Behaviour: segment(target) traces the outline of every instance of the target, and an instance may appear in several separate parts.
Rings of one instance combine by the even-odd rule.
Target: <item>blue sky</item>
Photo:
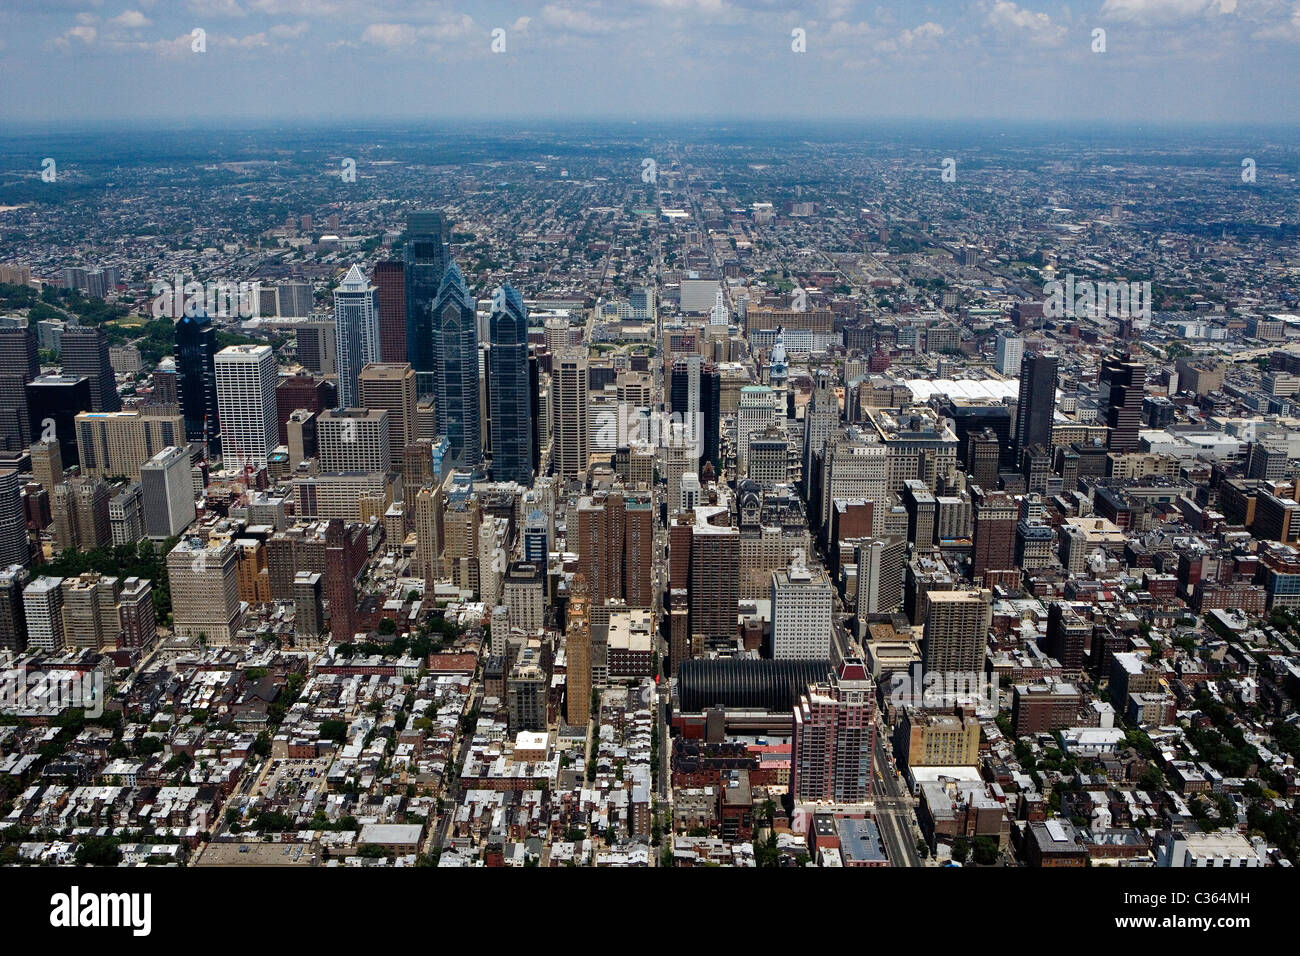
[[[865,0],[552,0],[536,3],[393,0],[5,0],[0,6],[0,121],[17,122],[316,120],[558,117],[907,118],[1141,122],[1300,123],[1300,0],[934,0]],[[1106,52],[1093,52],[1095,29],[1105,29]],[[793,52],[793,30],[804,30],[806,52]],[[491,51],[495,29],[504,30],[504,53]],[[205,52],[193,52],[195,28],[205,31]]]

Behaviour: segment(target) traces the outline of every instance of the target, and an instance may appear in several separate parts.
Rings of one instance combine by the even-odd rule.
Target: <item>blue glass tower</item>
[[[444,276],[433,307],[433,341],[435,400],[438,428],[448,441],[448,453],[462,468],[477,469],[482,463],[481,421],[480,417],[478,340],[475,303],[457,266],[451,262]]]
[[[533,482],[532,445],[533,429],[527,333],[527,314],[521,295],[508,282],[493,296],[493,308],[490,318],[490,364],[489,387],[491,415],[492,453],[491,477],[495,481],[513,481],[528,487]]]
[[[434,211],[409,212],[407,219],[407,236],[404,251],[404,273],[407,319],[407,359],[417,374],[417,387],[421,394],[431,394],[435,389],[436,357],[434,353],[436,335],[434,327],[433,307],[448,265],[449,253],[444,237],[445,227],[441,213]]]

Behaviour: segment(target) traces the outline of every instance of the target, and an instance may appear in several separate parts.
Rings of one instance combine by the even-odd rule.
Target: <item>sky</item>
[[[685,117],[798,121],[828,119],[1006,120],[1055,123],[1234,124],[1300,125],[1300,0],[886,0],[554,0],[536,3],[442,0],[2,0],[0,12],[0,128],[30,124],[174,123],[185,126],[263,121],[385,121],[601,118],[661,120]]]

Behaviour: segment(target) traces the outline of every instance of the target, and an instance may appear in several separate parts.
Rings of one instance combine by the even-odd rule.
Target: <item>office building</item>
[[[145,533],[152,539],[161,540],[178,535],[195,520],[196,512],[190,457],[184,447],[167,447],[140,467],[140,481],[143,499]]]
[[[447,438],[451,457],[467,470],[477,470],[482,464],[482,437],[480,412],[479,355],[476,305],[458,267],[453,263],[448,266],[434,303],[432,331],[434,336],[434,397],[439,432]]]
[[[40,375],[38,344],[35,333],[29,326],[0,327],[0,451],[19,452],[40,434],[39,423],[41,419],[29,414],[27,385]],[[86,405],[89,409],[89,391],[87,382]]]
[[[91,396],[91,410],[98,412],[116,412],[122,408],[110,359],[109,347],[105,332],[98,327],[69,325],[65,328],[62,338],[61,367],[64,375],[84,376],[89,380]]]
[[[856,549],[857,573],[856,609],[860,635],[864,633],[868,617],[875,614],[890,614],[903,606],[903,582],[907,559],[907,541],[903,538],[872,537],[860,541]]]
[[[314,317],[309,321],[297,324],[295,328],[295,349],[298,362],[306,369],[314,374],[326,376],[336,376],[338,371],[337,329],[335,320],[331,318]]]
[[[29,450],[33,476],[47,493],[52,493],[55,486],[62,481],[64,471],[61,450],[57,440],[52,437],[39,440],[32,444]]]
[[[417,390],[415,372],[408,363],[371,363],[363,368],[358,378],[360,407],[371,410],[383,410],[387,412],[389,429],[389,444],[394,467],[402,464],[401,451],[417,440],[416,421]]]
[[[370,285],[359,266],[353,265],[334,293],[334,305],[338,368],[338,399],[340,408],[353,408],[360,406],[358,377],[366,365],[380,360],[379,351],[378,291]]]
[[[30,580],[30,575],[24,566],[14,564],[0,569],[0,651],[21,652],[27,647],[27,628],[24,607],[24,590]]]
[[[117,646],[124,649],[138,649],[146,652],[151,649],[157,637],[156,615],[151,581],[130,576],[123,582],[118,596],[121,631]]]
[[[323,472],[350,472],[369,473],[390,471],[392,464],[390,437],[389,414],[386,409],[351,408],[324,412],[316,419],[316,438],[320,465]]]
[[[222,440],[222,458],[227,470],[264,469],[267,465],[267,456],[276,448],[278,436],[277,406],[275,392],[277,381],[276,363],[272,349],[265,345],[235,345],[222,350],[215,358],[214,365]]]
[[[0,469],[0,568],[7,568],[14,565],[27,566],[31,558],[18,473],[16,469]]]
[[[380,362],[391,364],[407,363],[407,314],[404,263],[398,260],[381,260],[375,264],[371,280],[377,291],[380,347]]]
[[[165,448],[186,445],[186,428],[183,416],[166,406],[145,405],[136,410],[112,412],[84,412],[77,415],[74,421],[81,474],[88,476],[140,478],[140,467]]]
[[[1109,449],[1113,452],[1132,452],[1140,450],[1138,435],[1142,417],[1142,405],[1145,393],[1146,364],[1122,354],[1110,355],[1103,361],[1100,375],[1099,392],[1105,396],[1106,424],[1110,428]]]
[[[55,532],[55,545],[60,550],[73,549],[87,551],[111,546],[112,542],[109,508],[110,494],[108,485],[100,478],[72,478],[57,487],[51,499],[51,508]]]
[[[1016,419],[1015,444],[1015,462],[1019,464],[1025,449],[1036,444],[1049,449],[1052,445],[1052,424],[1054,419],[1059,358],[1054,355],[1031,353],[1022,359]]]
[[[179,319],[175,326],[175,340],[177,367],[180,378],[180,401],[186,424],[187,439],[194,441],[210,442],[221,434],[215,375],[216,332],[208,318],[202,315],[186,316]]]
[[[833,629],[834,589],[826,570],[795,567],[773,573],[771,585],[772,655],[773,659],[826,659],[830,657]]]
[[[976,485],[972,495],[973,544],[970,573],[970,578],[978,583],[989,571],[1001,571],[1015,568],[1016,527],[1018,514],[1014,500],[1001,492],[986,492]]]
[[[65,642],[72,648],[95,651],[116,649],[122,631],[119,605],[120,585],[119,578],[88,572],[75,577],[62,579],[62,598]]]
[[[590,601],[585,576],[579,572],[574,577],[568,600],[565,643],[567,662],[565,693],[566,709],[566,722],[571,725],[585,728],[590,720],[593,683],[592,662],[592,642],[590,612]]]
[[[587,469],[589,456],[588,412],[589,394],[588,363],[585,349],[565,351],[554,358],[552,390],[555,403],[553,461],[556,474],[565,479],[573,478]]]
[[[497,481],[514,481],[525,486],[532,485],[534,424],[529,372],[528,323],[522,296],[507,283],[494,298],[493,310],[490,316],[490,368],[489,385],[491,414],[492,480]]]
[[[1020,337],[1006,332],[998,336],[996,344],[996,365],[998,372],[1005,376],[1019,378],[1024,351],[1024,340]]]
[[[114,546],[133,545],[145,536],[144,523],[143,496],[140,482],[131,482],[112,493],[109,502],[109,515],[111,539]]]
[[[60,452],[65,468],[79,464],[75,422],[76,415],[91,410],[90,383],[87,377],[51,374],[36,376],[24,386],[25,398],[23,406],[36,438],[54,438],[59,444]]]
[[[434,308],[449,264],[445,225],[441,213],[432,211],[420,211],[408,213],[404,257],[405,301],[407,314],[406,325],[406,359],[417,373],[417,386],[422,396],[436,392],[436,357]]]

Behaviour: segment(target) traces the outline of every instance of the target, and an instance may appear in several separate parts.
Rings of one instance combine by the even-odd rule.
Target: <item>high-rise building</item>
[[[85,376],[60,375],[38,375],[25,385],[24,416],[28,416],[36,438],[51,437],[58,441],[64,466],[78,465],[78,451],[76,438],[75,415],[90,410],[90,382]]]
[[[115,412],[121,409],[121,400],[117,390],[115,377],[110,361],[108,340],[100,327],[70,325],[65,327],[62,338],[61,365],[64,374],[88,377],[90,383],[92,411],[101,412]]]
[[[27,566],[31,558],[19,480],[19,473],[14,469],[2,469],[0,473],[0,568],[7,568],[14,565]]]
[[[359,406],[358,378],[365,365],[380,360],[379,317],[378,292],[368,281],[358,264],[353,266],[333,293],[337,344],[339,408],[353,408]]]
[[[1092,633],[1092,626],[1064,603],[1056,602],[1049,606],[1046,647],[1047,652],[1061,663],[1063,670],[1068,673],[1080,673],[1083,668],[1085,647]]]
[[[314,374],[332,376],[338,373],[338,358],[336,324],[332,318],[314,317],[311,321],[296,324],[295,329],[296,354],[299,364]]]
[[[521,295],[508,283],[494,296],[490,324],[490,368],[489,385],[491,414],[492,478],[497,481],[514,481],[525,486],[532,485],[534,426],[529,371],[528,321]]]
[[[232,642],[244,623],[246,608],[239,598],[237,569],[239,549],[230,541],[206,543],[198,537],[183,538],[167,556],[168,575],[173,614],[173,633],[179,637],[196,637],[210,644],[224,645]]]
[[[415,374],[409,363],[371,363],[363,368],[358,379],[360,406],[372,410],[384,410],[388,413],[389,443],[394,466],[402,465],[401,451],[417,440],[416,423],[417,389]]]
[[[864,630],[869,615],[893,613],[903,605],[903,582],[907,559],[907,542],[903,537],[894,538],[873,537],[861,540],[856,549],[857,573],[856,609],[860,635]]]
[[[767,386],[749,385],[741,387],[737,415],[736,451],[737,455],[737,475],[747,475],[750,438],[753,434],[762,432],[781,417],[783,410],[779,393]]]
[[[1140,450],[1138,433],[1141,423],[1142,402],[1145,394],[1146,364],[1122,354],[1116,354],[1108,357],[1103,361],[1100,374],[1101,391],[1106,395],[1106,424],[1110,427],[1109,449],[1114,452],[1131,452]]]
[[[46,492],[52,494],[54,487],[63,481],[63,464],[60,446],[56,438],[40,439],[31,445],[30,452],[33,476]]]
[[[275,388],[277,381],[276,362],[271,347],[266,345],[235,345],[224,349],[216,355],[214,365],[222,439],[222,458],[227,468],[232,470],[261,469],[267,466],[267,457],[277,446],[278,428]]]
[[[984,674],[988,632],[991,621],[992,593],[987,590],[931,590],[926,595],[927,603],[922,644],[923,669],[928,673]]]
[[[184,417],[165,406],[146,405],[130,411],[104,412],[84,412],[76,415],[75,422],[80,470],[83,475],[108,477],[121,476],[139,479],[141,466],[164,448],[186,445],[186,431]]]
[[[221,435],[215,373],[216,333],[209,319],[203,315],[191,316],[187,315],[177,321],[175,327],[176,360],[180,378],[180,402],[186,425],[186,435],[189,440],[209,442]]]
[[[996,343],[996,367],[1001,375],[1019,377],[1024,353],[1024,340],[1019,336],[1004,332],[998,336]]]
[[[434,304],[433,316],[435,404],[439,431],[448,439],[450,456],[467,470],[477,470],[482,464],[482,437],[480,407],[478,331],[475,302],[458,267],[451,262],[445,273]]]
[[[799,567],[773,572],[771,585],[772,655],[774,659],[809,659],[824,660],[830,657],[833,628],[834,589],[826,570]]]
[[[302,409],[315,413],[338,407],[336,383],[302,371],[296,371],[291,374],[279,376],[276,387],[278,438],[281,444],[288,444],[288,419],[294,411]]]
[[[381,260],[375,264],[371,279],[377,290],[380,346],[380,361],[387,363],[407,363],[407,314],[404,263],[397,260]]]
[[[143,501],[142,489],[139,482],[132,482],[115,490],[109,499],[109,516],[112,545],[116,546],[133,545],[145,537]]]
[[[95,650],[116,649],[122,632],[119,605],[120,583],[116,577],[102,575],[96,572],[89,572],[62,580],[62,595],[65,642],[73,648]]]
[[[973,538],[970,578],[978,583],[987,572],[1013,569],[1016,537],[1017,509],[1014,500],[1000,492],[986,492],[976,486],[972,494]]]
[[[277,315],[281,317],[300,318],[308,316],[316,305],[312,283],[300,281],[284,281],[276,285]]]
[[[304,570],[296,572],[293,582],[293,597],[295,609],[295,633],[309,640],[315,640],[325,633],[325,615],[323,599],[323,577],[321,573]]]
[[[1059,360],[1058,356],[1039,353],[1032,353],[1023,357],[1021,365],[1015,436],[1015,462],[1019,464],[1024,450],[1034,444],[1051,447],[1051,432],[1055,409],[1057,374]]]
[[[580,572],[574,576],[568,599],[566,636],[565,643],[567,659],[566,686],[566,722],[571,725],[585,728],[590,720],[592,688],[592,641],[590,615],[590,603],[585,576]]]
[[[338,643],[351,643],[359,629],[360,615],[356,598],[356,580],[366,562],[368,536],[365,524],[344,522],[338,519],[331,519],[327,525],[325,539],[325,593],[329,606],[331,639]]]
[[[30,575],[23,566],[14,564],[0,570],[0,651],[20,652],[26,649],[27,641],[27,628],[24,607],[24,590],[30,580]]]
[[[696,523],[691,534],[689,565],[689,598],[690,630],[694,647],[695,638],[731,640],[737,635],[740,568],[740,536],[738,528]]]
[[[436,356],[434,307],[449,263],[449,253],[445,239],[445,226],[441,213],[433,211],[418,211],[408,213],[404,256],[405,300],[407,313],[406,328],[406,361],[410,362],[417,374],[417,385],[421,395],[432,394],[436,391]]]
[[[812,396],[805,414],[803,455],[801,481],[805,500],[812,501],[814,461],[824,453],[827,440],[840,421],[840,409],[839,400],[832,388],[833,379],[825,369],[819,369],[816,374]]]
[[[110,492],[107,484],[101,478],[79,477],[71,479],[56,487],[51,503],[56,547],[61,550],[76,549],[87,551],[110,546],[112,542],[109,508]]]
[[[392,464],[390,438],[389,415],[387,409],[349,408],[342,410],[328,410],[317,417],[316,434],[321,469],[325,472],[389,472]]]
[[[18,452],[40,434],[39,418],[34,420],[29,411],[26,385],[40,374],[38,342],[31,326],[0,328],[0,451]]]
[[[119,598],[121,633],[118,646],[125,649],[138,649],[146,651],[152,648],[157,636],[156,618],[151,581],[131,576],[123,582]]]
[[[861,660],[850,658],[841,662],[824,683],[809,686],[794,707],[790,791],[796,802],[825,801],[839,803],[863,803],[871,798],[875,737],[875,685]]]
[[[34,580],[23,589],[23,608],[27,631],[27,646],[29,650],[40,650],[49,653],[61,652],[65,646],[63,614],[63,578],[42,576]]]
[[[585,575],[593,607],[602,608],[608,599],[621,599],[630,607],[651,607],[653,603],[653,559],[654,511],[648,495],[628,496],[618,491],[602,496],[581,498],[578,503],[576,545],[579,556],[579,572]]]
[[[585,349],[566,351],[555,357],[552,385],[555,405],[553,460],[556,474],[563,478],[573,478],[587,469],[590,448],[588,430],[589,383],[588,363]]]
[[[143,496],[145,532],[150,538],[159,540],[178,535],[195,520],[196,512],[190,457],[183,447],[167,447],[140,467],[140,480]]]

